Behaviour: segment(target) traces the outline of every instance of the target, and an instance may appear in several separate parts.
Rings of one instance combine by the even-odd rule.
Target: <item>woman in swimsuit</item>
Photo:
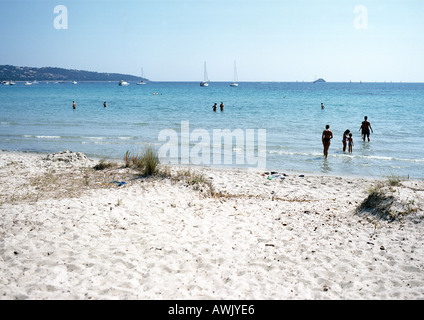
[[[327,158],[328,154],[328,150],[330,145],[330,141],[333,137],[333,134],[331,130],[329,130],[330,126],[328,125],[326,125],[326,129],[323,131],[322,136],[322,141],[324,149],[324,155],[325,159]]]
[[[342,138],[343,148],[343,152],[345,152],[346,151],[347,143],[348,136],[350,132],[350,131],[348,128],[343,134],[343,140]]]

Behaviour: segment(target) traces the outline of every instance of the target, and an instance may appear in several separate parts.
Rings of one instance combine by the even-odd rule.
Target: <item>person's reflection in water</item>
[[[329,161],[325,158],[324,159],[321,166],[321,171],[324,173],[330,173],[332,170],[330,166],[330,165]]]

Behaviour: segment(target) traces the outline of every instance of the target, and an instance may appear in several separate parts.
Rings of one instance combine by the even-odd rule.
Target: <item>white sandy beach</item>
[[[392,196],[392,212],[406,212],[406,216],[391,222],[355,212],[377,181],[364,178],[325,176],[280,171],[270,180],[263,172],[232,169],[191,168],[201,172],[212,184],[216,194],[210,197],[204,187],[164,178],[138,178],[130,168],[119,168],[96,171],[91,169],[96,162],[76,153],[65,153],[62,162],[55,157],[28,153],[0,152],[0,299],[424,299],[424,181],[403,181],[397,186],[385,187]],[[120,186],[110,181],[127,182]],[[175,172],[182,168],[173,167],[170,171]]]

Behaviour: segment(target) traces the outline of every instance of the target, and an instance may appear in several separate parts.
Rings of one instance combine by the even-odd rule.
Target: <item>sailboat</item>
[[[238,87],[238,82],[237,84],[238,78],[237,74],[236,61],[234,61],[234,82],[233,82],[229,85],[232,87]]]
[[[145,79],[144,75],[143,68],[141,68],[141,78],[140,82],[135,83],[138,85],[144,85],[147,83],[143,80]]]
[[[206,62],[204,62],[204,81],[199,84],[201,85],[199,86],[206,87],[210,84],[208,84],[209,80],[208,78],[206,66]]]

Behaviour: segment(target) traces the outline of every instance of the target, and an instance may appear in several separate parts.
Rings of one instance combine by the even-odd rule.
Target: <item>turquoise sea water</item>
[[[378,177],[396,175],[424,178],[424,145],[421,131],[424,121],[424,84],[402,83],[240,83],[238,87],[230,87],[228,83],[211,83],[208,88],[200,87],[198,82],[151,82],[146,85],[137,85],[133,83],[126,87],[120,87],[116,82],[70,83],[40,83],[30,86],[19,83],[13,86],[0,85],[0,149],[48,153],[64,150],[80,151],[91,157],[102,158],[122,159],[127,150],[137,154],[147,143],[160,147],[165,143],[157,140],[162,129],[171,129],[180,134],[182,122],[189,123],[190,132],[196,129],[206,130],[212,139],[214,129],[240,129],[245,133],[247,129],[266,130],[266,167],[272,170]],[[334,134],[327,161],[322,156],[321,134],[327,123]],[[352,155],[342,151],[342,133],[348,128],[353,132],[354,144]],[[374,131],[369,142],[362,142],[359,128],[366,114]],[[225,103],[224,112],[212,112],[212,104]],[[71,104],[74,99],[77,106],[74,111]],[[239,148],[234,140],[233,152]],[[234,162],[228,166],[244,166]],[[198,144],[197,140],[191,142],[191,147]],[[105,100],[108,107],[102,107]],[[321,110],[321,102],[326,106]],[[178,164],[179,158],[172,160]]]

